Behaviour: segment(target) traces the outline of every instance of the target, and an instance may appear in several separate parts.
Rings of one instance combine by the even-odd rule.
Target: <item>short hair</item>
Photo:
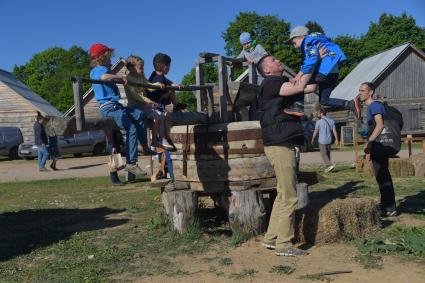
[[[169,66],[171,63],[171,58],[169,55],[161,53],[157,53],[154,57],[153,59],[153,63],[155,71],[161,71],[162,67],[165,66]]]
[[[257,70],[259,74],[263,77],[265,77],[264,68],[265,62],[264,64],[264,60],[267,56],[268,57],[272,55],[265,55],[259,59],[257,65]]]
[[[139,56],[135,55],[131,55],[127,58],[126,63],[127,70],[130,67],[134,67],[138,61],[142,62],[142,64],[144,64],[144,60]]]
[[[325,108],[321,107],[323,108],[320,108],[319,113],[326,116],[327,112]]]
[[[375,92],[376,86],[371,82],[364,82],[360,85],[366,85],[369,89],[370,91],[371,89],[374,94]]]

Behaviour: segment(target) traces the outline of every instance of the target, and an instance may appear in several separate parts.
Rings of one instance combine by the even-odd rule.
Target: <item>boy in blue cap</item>
[[[330,98],[331,93],[335,87],[337,83],[339,72],[339,65],[347,59],[340,47],[323,34],[318,32],[314,32],[310,34],[308,28],[304,26],[297,26],[291,32],[287,44],[291,44],[296,48],[300,49],[302,55],[303,63],[298,73],[292,83],[299,84],[304,87],[309,84],[319,86],[319,102],[321,106],[333,108],[354,110],[357,118],[360,118],[360,107],[357,98],[352,101],[334,98]],[[303,95],[299,95],[296,102],[291,109],[295,115],[302,116],[304,109],[304,99]],[[323,58],[319,54],[319,49],[323,47],[328,51]]]
[[[243,58],[247,60],[248,64],[253,64],[251,63],[257,64],[258,62],[263,56],[268,55],[268,53],[261,44],[257,44],[256,40],[252,40],[250,35],[248,32],[244,32],[242,33],[241,33],[239,38],[243,48],[239,55],[238,54],[237,58]],[[257,71],[257,83],[260,84],[263,79],[263,78]]]

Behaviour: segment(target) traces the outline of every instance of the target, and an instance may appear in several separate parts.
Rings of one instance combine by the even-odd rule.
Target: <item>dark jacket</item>
[[[258,96],[258,101],[260,121],[264,146],[281,145],[286,146],[299,145],[303,144],[304,129],[299,118],[285,114],[283,111],[286,107],[294,102],[293,96],[285,97],[279,95],[280,88],[284,82],[288,82],[288,78],[279,76],[268,76],[262,82]]]
[[[46,145],[48,144],[48,138],[43,125],[37,121],[34,123],[34,127],[35,145],[41,146],[42,144]]]

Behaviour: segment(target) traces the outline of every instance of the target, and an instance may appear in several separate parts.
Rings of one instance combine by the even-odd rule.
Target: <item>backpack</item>
[[[395,155],[400,151],[401,145],[401,131],[403,127],[403,119],[402,115],[399,110],[394,107],[390,106],[386,103],[382,103],[385,109],[385,114],[383,118],[384,122],[384,128],[381,133],[372,144],[372,155],[380,157],[387,157]],[[374,121],[369,130],[369,136],[372,132],[376,125]]]

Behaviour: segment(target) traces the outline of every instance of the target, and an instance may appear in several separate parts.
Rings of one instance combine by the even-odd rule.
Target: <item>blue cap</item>
[[[239,36],[240,42],[243,45],[247,43],[251,42],[250,34],[247,32],[243,32],[242,34],[241,32],[240,38]]]

